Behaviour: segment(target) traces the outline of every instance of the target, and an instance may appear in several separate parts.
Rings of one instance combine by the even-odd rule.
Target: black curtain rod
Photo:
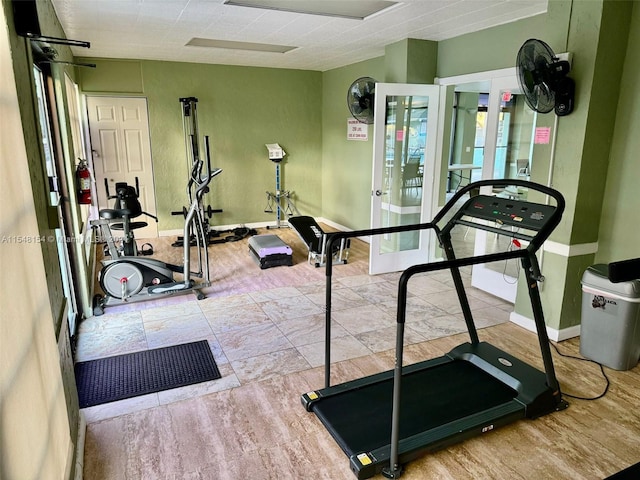
[[[85,48],[90,48],[90,42],[77,40],[67,39],[55,37],[42,36],[40,35],[26,34],[27,38],[32,41],[42,42],[65,45],[82,47]]]

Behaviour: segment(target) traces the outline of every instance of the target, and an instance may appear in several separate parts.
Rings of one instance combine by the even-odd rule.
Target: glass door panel
[[[527,106],[523,95],[519,92],[515,78],[510,81],[497,82],[492,86],[493,110],[489,112],[489,121],[493,121],[495,132],[491,165],[485,165],[484,178],[505,179],[519,179],[528,180],[533,156],[533,141],[535,132],[536,114]],[[512,302],[515,301],[517,281],[521,264],[516,259],[484,265],[478,265],[473,268],[472,284],[499,297]],[[474,253],[478,255],[510,250],[518,247],[518,242],[514,242],[506,235],[498,235],[490,232],[478,231],[476,235]],[[510,186],[503,189],[485,193],[507,198],[527,200],[527,188]],[[490,170],[485,169],[490,166]]]
[[[476,87],[470,87],[461,90],[455,89],[452,117],[452,134],[448,165],[447,192],[451,195],[460,187],[481,178],[484,161],[486,130],[488,93],[472,90]]]

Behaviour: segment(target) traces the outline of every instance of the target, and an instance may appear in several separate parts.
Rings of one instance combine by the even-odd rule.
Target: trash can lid
[[[607,292],[624,297],[635,299],[640,298],[640,280],[633,280],[625,282],[613,283],[608,278],[608,264],[596,264],[587,268],[583,274],[581,284],[585,287],[589,287]]]

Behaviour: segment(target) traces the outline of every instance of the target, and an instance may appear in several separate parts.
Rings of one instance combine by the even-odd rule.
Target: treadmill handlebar
[[[529,243],[526,249],[531,253],[535,253],[542,245],[559,223],[565,208],[565,199],[561,193],[550,187],[530,181],[515,179],[489,179],[470,183],[459,190],[454,195],[435,216],[431,222],[380,228],[359,230],[348,232],[333,232],[327,234],[327,251],[331,251],[335,244],[342,239],[361,237],[430,229],[434,230],[440,239],[443,231],[449,232],[452,227],[450,220],[442,229],[437,225],[455,208],[459,208],[456,204],[464,195],[484,187],[505,188],[509,186],[521,187],[542,193],[554,199],[556,203],[555,208],[544,205],[547,209],[552,208],[553,210],[550,216],[545,221],[534,237],[528,237]],[[333,268],[332,261],[329,257],[326,264],[326,276],[331,277]],[[477,228],[482,228],[480,224],[468,225]]]
[[[505,188],[510,186],[521,187],[534,190],[554,198],[556,202],[556,209],[561,217],[565,207],[565,200],[562,194],[553,188],[534,182],[517,179],[487,179],[469,183],[456,192],[453,197],[449,200],[438,214],[433,218],[433,223],[437,223],[446,216],[448,212],[454,208],[458,200],[467,193],[483,187]]]

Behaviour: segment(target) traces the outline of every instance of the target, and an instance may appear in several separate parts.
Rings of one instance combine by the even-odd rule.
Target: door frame
[[[109,203],[103,205],[99,200],[105,197],[104,184],[104,180],[108,175],[101,175],[96,168],[96,145],[93,146],[91,128],[92,124],[90,111],[92,99],[112,99],[113,101],[122,100],[139,100],[144,101],[144,120],[146,123],[146,139],[144,139],[149,154],[148,163],[152,182],[148,191],[151,195],[149,206],[143,197],[143,189],[141,188],[141,196],[140,201],[144,210],[157,217],[157,205],[155,187],[155,177],[153,171],[153,167],[151,143],[149,119],[148,106],[148,100],[146,96],[95,94],[84,94],[84,104],[86,108],[86,119],[87,131],[86,137],[91,149],[90,160],[95,179],[95,187],[96,199],[95,203],[99,208],[113,208]],[[148,225],[144,228],[145,232],[150,232],[143,236],[147,238],[157,238],[159,234],[158,228],[156,222],[147,220]],[[110,186],[110,193],[115,195],[115,188],[112,192]],[[140,230],[135,232],[139,236]],[[135,185],[131,181],[129,185]]]
[[[422,179],[422,195],[419,206],[411,207],[402,207],[408,213],[420,213],[420,222],[428,222],[432,217],[437,204],[436,179],[439,173],[439,165],[436,159],[438,144],[440,87],[436,85],[392,83],[376,83],[376,89],[374,111],[374,138],[372,165],[371,217],[370,224],[372,229],[381,227],[380,219],[384,203],[381,196],[376,194],[377,191],[384,192],[383,184],[383,173],[386,162],[386,126],[387,96],[429,97],[427,127]],[[398,271],[417,263],[422,263],[432,260],[435,249],[430,240],[430,232],[422,229],[419,233],[419,248],[389,253],[380,254],[380,236],[372,236],[370,243],[369,274],[375,274]],[[390,212],[393,206],[387,202],[388,209]]]

